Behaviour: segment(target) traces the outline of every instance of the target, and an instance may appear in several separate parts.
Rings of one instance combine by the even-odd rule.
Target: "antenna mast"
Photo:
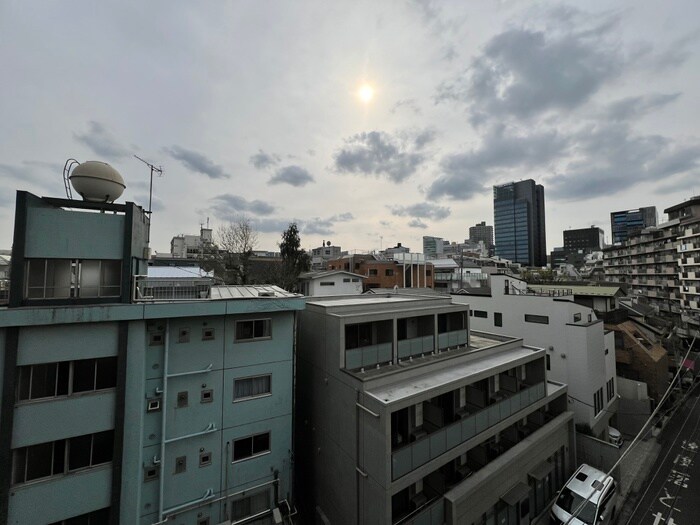
[[[149,205],[147,213],[148,213],[150,218],[152,210],[152,200],[153,180],[153,176],[154,172],[162,177],[163,171],[161,166],[157,167],[136,155],[133,156],[142,162],[147,165],[150,169],[150,177],[149,200]]]

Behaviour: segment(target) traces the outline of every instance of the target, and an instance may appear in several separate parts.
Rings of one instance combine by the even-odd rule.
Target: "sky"
[[[547,250],[562,245],[563,229],[601,226],[610,241],[610,212],[654,205],[663,221],[663,209],[700,193],[700,103],[700,5],[696,0],[551,2],[477,0],[463,1],[211,1],[27,2],[8,0],[0,3],[0,248],[11,248],[15,189],[46,196],[65,196],[61,172],[66,159],[107,161],[121,173],[128,185],[120,200],[148,206],[149,170],[134,154],[162,167],[164,176],[153,178],[152,249],[167,253],[173,235],[198,233],[201,223],[216,229],[245,216],[259,233],[258,249],[276,250],[282,232],[292,220],[300,226],[302,245],[309,250],[326,240],[347,250],[367,251],[402,244],[420,253],[424,234],[460,242],[468,237],[468,227],[482,221],[493,224],[492,185],[531,178],[545,186]],[[363,85],[371,87],[371,101],[359,96]]]

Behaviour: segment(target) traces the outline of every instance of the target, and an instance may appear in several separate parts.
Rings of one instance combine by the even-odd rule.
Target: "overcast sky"
[[[553,2],[509,1],[269,1],[29,2],[7,0],[0,3],[0,248],[11,247],[15,189],[63,197],[62,168],[66,158],[107,161],[120,171],[128,184],[123,199],[148,206],[148,168],[132,157],[136,154],[164,167],[164,176],[154,180],[152,247],[167,252],[172,235],[197,232],[206,219],[215,228],[242,214],[248,216],[260,232],[259,249],[276,249],[283,230],[292,219],[300,224],[303,246],[311,249],[327,239],[347,250],[369,250],[401,243],[421,252],[423,234],[462,242],[475,222],[493,223],[492,185],[531,177],[545,186],[548,250],[562,244],[562,229],[600,225],[610,237],[609,212],[654,204],[660,210],[700,193],[700,139],[696,128],[700,118],[700,5],[697,0]],[[364,83],[375,89],[373,99],[364,103],[357,92]]]

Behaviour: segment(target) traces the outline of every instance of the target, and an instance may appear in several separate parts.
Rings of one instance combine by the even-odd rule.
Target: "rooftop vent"
[[[582,482],[585,482],[588,477],[588,475],[583,472],[579,472],[576,476],[576,479]]]
[[[275,293],[271,291],[259,291],[258,293],[258,297],[274,297],[275,295]]]

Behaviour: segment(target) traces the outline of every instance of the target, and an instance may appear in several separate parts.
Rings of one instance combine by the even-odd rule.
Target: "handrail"
[[[190,371],[172,374],[168,374],[167,377],[169,378],[186,376],[193,375],[201,374],[210,372],[213,368],[213,364],[211,362],[206,368],[199,370]]]
[[[176,437],[168,439],[164,439],[164,443],[168,444],[174,442],[183,440],[203,435],[217,431],[216,424],[212,422],[203,430],[198,432]]]

